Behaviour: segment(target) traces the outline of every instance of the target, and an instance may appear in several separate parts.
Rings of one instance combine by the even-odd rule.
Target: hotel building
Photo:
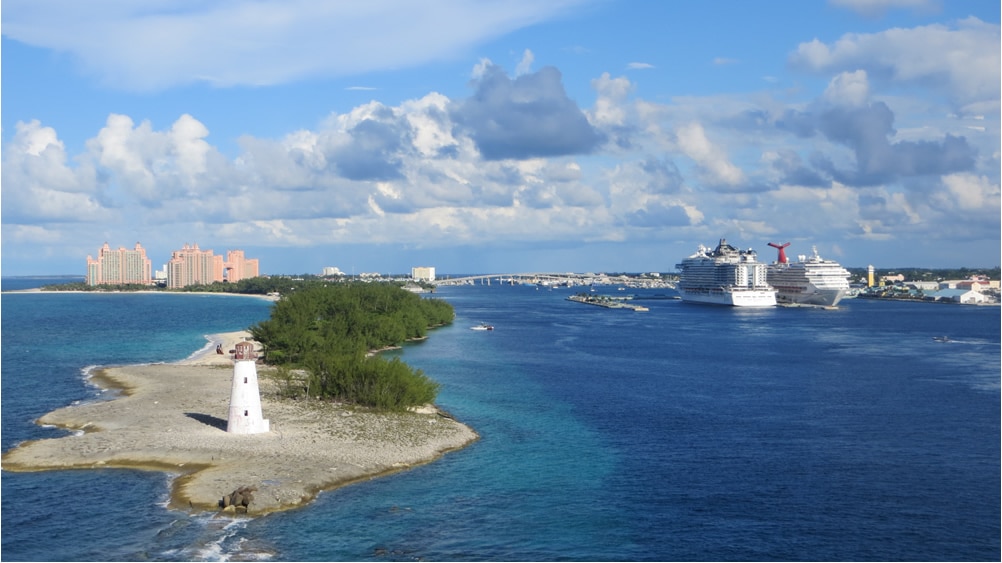
[[[231,283],[250,278],[259,276],[259,259],[247,259],[242,250],[233,250],[227,252],[226,261],[224,265],[225,280]]]
[[[181,249],[173,251],[171,260],[167,263],[167,288],[181,288],[191,285],[210,284],[216,281],[223,281],[223,257],[214,255],[212,250],[201,251],[197,244],[192,245],[186,244]]]
[[[123,247],[113,251],[107,243],[99,250],[97,260],[88,255],[86,281],[87,285],[110,285],[133,284],[152,285],[151,262],[147,257],[145,249],[137,242],[133,250],[129,250]]]
[[[412,267],[411,274],[411,278],[416,281],[422,281],[431,282],[435,280],[435,267]]]
[[[247,259],[241,250],[228,251],[225,262],[222,256],[214,255],[212,250],[200,250],[197,244],[191,245],[185,244],[181,250],[174,251],[171,259],[167,264],[167,288],[181,288],[191,285],[201,285],[227,281],[232,283],[259,275],[259,259]]]

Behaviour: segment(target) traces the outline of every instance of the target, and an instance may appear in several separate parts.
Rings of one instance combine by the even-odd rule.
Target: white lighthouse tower
[[[237,434],[252,434],[269,432],[270,425],[268,420],[263,419],[261,407],[259,388],[256,370],[256,360],[257,356],[252,343],[244,341],[236,344],[233,357],[234,365],[228,421],[226,432]]]

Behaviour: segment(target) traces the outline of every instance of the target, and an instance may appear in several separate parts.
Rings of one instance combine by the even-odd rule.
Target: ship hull
[[[776,296],[777,304],[798,305],[805,305],[827,307],[835,307],[846,296],[846,290],[842,289],[814,289],[802,291],[786,291],[778,290]]]
[[[679,289],[679,293],[683,302],[739,307],[760,308],[774,307],[777,303],[776,291],[767,290],[724,291],[720,290],[698,291]]]

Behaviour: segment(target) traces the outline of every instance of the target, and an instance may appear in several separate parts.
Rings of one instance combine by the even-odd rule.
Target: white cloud
[[[728,161],[726,153],[709,140],[701,124],[693,122],[680,126],[677,130],[678,142],[680,150],[699,165],[706,174],[711,182],[732,186],[742,183],[745,179],[744,173],[737,167]]]
[[[101,192],[94,169],[86,164],[74,168],[69,165],[63,142],[59,140],[54,129],[42,126],[37,120],[27,123],[17,122],[14,138],[4,147],[1,185],[3,200],[2,212],[4,223],[13,225],[50,222],[92,222],[112,219],[112,215],[99,204]]]
[[[3,7],[3,36],[30,45],[70,54],[109,88],[144,91],[200,82],[218,86],[277,84],[314,76],[342,76],[370,71],[405,67],[452,57],[488,40],[568,13],[583,0],[556,0],[548,2],[529,0],[432,0],[412,3],[387,0],[369,0],[365,2],[317,2],[310,0],[262,0],[255,2],[134,2],[114,1],[81,3],[75,0],[6,0]]]
[[[631,82],[626,77],[611,78],[608,73],[603,73],[599,78],[592,80],[591,85],[598,95],[593,109],[590,113],[590,118],[593,123],[602,127],[619,127],[626,126],[627,112],[627,97],[633,89]]]
[[[987,177],[965,173],[943,176],[943,183],[946,188],[946,192],[941,192],[937,198],[937,202],[951,208],[967,212],[976,211],[991,213],[997,216],[1000,208],[1000,185],[991,183]]]
[[[832,105],[852,107],[862,107],[869,99],[869,85],[865,71],[858,70],[854,72],[843,72],[832,79],[823,95],[823,99]]]
[[[833,44],[825,44],[817,39],[801,44],[788,59],[795,67],[821,73],[864,70],[871,79],[920,86],[936,90],[942,89],[957,103],[963,105],[993,101],[997,112],[1002,68],[1002,58],[999,51],[1000,26],[971,17],[950,26],[936,24],[908,29],[896,28],[877,33],[864,34],[852,33],[844,35]]]
[[[638,241],[657,237],[709,241],[723,235],[761,246],[761,238],[790,232],[823,243],[845,242],[847,235],[883,240],[937,230],[958,221],[982,233],[998,227],[997,135],[984,135],[977,148],[982,160],[962,158],[947,172],[922,170],[907,179],[889,173],[866,183],[837,182],[843,159],[874,152],[863,140],[876,136],[878,148],[908,145],[916,155],[906,162],[928,166],[943,155],[945,132],[935,127],[893,133],[888,129],[903,103],[886,98],[871,102],[869,70],[857,69],[838,73],[815,101],[796,105],[768,96],[693,96],[654,101],[636,98],[632,81],[605,73],[591,82],[595,101],[574,107],[608,141],[558,153],[510,153],[486,160],[469,128],[457,126],[457,108],[464,103],[434,92],[393,105],[373,101],[332,114],[315,128],[296,130],[275,138],[241,137],[237,156],[225,157],[215,146],[207,126],[186,113],[164,128],[113,113],[80,154],[70,155],[54,129],[35,122],[24,124],[3,148],[4,236],[30,236],[43,221],[61,221],[69,225],[56,231],[45,223],[38,236],[94,239],[98,220],[105,226],[99,237],[117,244],[159,236],[176,245],[176,232],[201,243],[305,248],[347,243],[441,246],[520,242]],[[480,65],[480,79],[498,81],[486,94],[505,93],[504,104],[534,100],[567,101],[559,71],[552,69],[510,78],[488,61]],[[482,115],[484,128],[495,127],[503,113],[486,106]],[[828,124],[810,112],[831,106],[854,110],[831,113]],[[536,120],[523,129],[528,142],[540,139]],[[937,107],[913,101],[928,116]],[[990,114],[977,124],[993,124],[998,116]],[[865,127],[879,117],[876,134]]]
[[[534,55],[531,50],[525,49],[522,59],[518,64],[515,71],[515,75],[518,76],[530,73],[532,64],[534,61]]]
[[[632,62],[627,64],[627,70],[641,70],[652,69],[656,67],[651,64],[642,62]]]

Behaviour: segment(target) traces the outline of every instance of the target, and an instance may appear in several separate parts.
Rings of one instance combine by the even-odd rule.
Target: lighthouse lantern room
[[[227,433],[242,434],[253,434],[270,432],[270,424],[268,420],[263,419],[258,381],[256,370],[256,363],[257,355],[251,342],[242,341],[236,344],[233,353],[234,366],[227,429]]]

